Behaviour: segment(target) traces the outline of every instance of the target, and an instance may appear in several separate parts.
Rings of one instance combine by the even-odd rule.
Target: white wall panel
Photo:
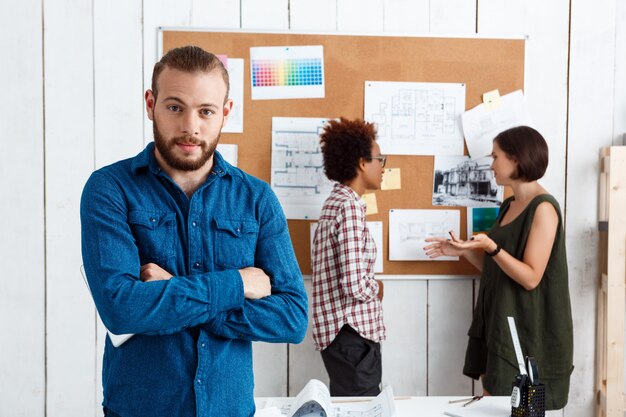
[[[614,101],[614,136],[613,145],[626,145],[626,94],[623,94],[626,90],[626,2],[618,1],[616,7],[616,15],[615,72]]]
[[[94,0],[94,91],[95,135],[94,140],[95,152],[94,169],[136,155],[143,147],[144,140],[143,127],[143,91],[142,68],[143,60],[142,5],[141,0],[130,0],[112,3],[106,0]],[[102,392],[102,360],[106,335],[103,325],[98,317],[96,332],[97,349],[95,357],[96,363],[96,416],[101,415]]]
[[[299,393],[310,379],[317,379],[323,382],[328,386],[329,379],[322,360],[320,352],[315,350],[312,335],[311,324],[312,326],[312,297],[311,299],[312,290],[311,279],[305,279],[305,286],[309,300],[308,306],[309,322],[306,335],[304,341],[297,345],[289,345],[289,395],[294,396]]]
[[[316,1],[306,0],[290,0],[289,4],[290,22],[290,29],[296,31],[317,31],[332,32],[337,29],[337,0],[320,0]]]
[[[567,81],[569,28],[569,3],[564,1],[546,3],[540,0],[531,0],[526,2],[491,0],[479,0],[478,33],[482,35],[527,35],[525,64],[525,86],[524,91],[529,109],[535,126],[546,139],[550,152],[550,162],[547,172],[540,182],[560,203],[563,210],[565,201],[565,163],[566,157]]]
[[[617,0],[585,0],[571,3],[571,28],[569,90],[570,95],[568,135],[567,188],[567,228],[566,232],[570,280],[570,292],[573,304],[575,361],[575,368],[570,391],[569,404],[565,410],[565,416],[588,416],[593,415],[595,320],[591,319],[596,316],[596,294],[599,277],[597,253],[595,249],[598,240],[597,221],[599,171],[599,148],[611,145],[613,140],[614,107],[613,94],[618,93],[615,89],[615,45],[616,25],[615,16]]]
[[[473,308],[473,279],[463,279],[461,280],[434,280],[428,282],[428,395],[440,395],[445,396],[468,395],[472,394],[472,380],[462,374],[468,338],[467,333],[471,323]]]
[[[151,0],[149,1],[143,1],[143,90],[151,89],[151,84],[152,72],[154,65],[161,57],[158,50],[158,27],[185,27],[190,25],[192,10],[192,0],[179,0],[174,2],[169,0]],[[144,143],[152,142],[152,123],[144,113]]]
[[[430,31],[432,34],[457,35],[463,35],[474,34],[476,31],[476,0],[430,0]]]
[[[384,26],[384,4],[383,0],[339,0],[337,4],[337,30],[343,32],[368,33],[379,33],[383,32]]]
[[[95,169],[135,155],[143,148],[143,127],[142,123],[144,111],[142,72],[143,55],[141,22],[142,16],[142,0],[129,0],[113,3],[106,0],[94,0],[94,87],[95,121]]]
[[[384,31],[392,33],[401,33],[424,34],[428,33],[430,29],[430,0],[384,0]]]
[[[563,211],[565,207],[565,187],[567,128],[567,83],[569,24],[569,2],[546,2],[539,0],[526,1],[528,18],[525,32],[528,36],[526,51],[525,94],[535,127],[540,131],[547,141],[550,152],[549,167],[540,183],[554,195],[561,205]]]
[[[587,249],[597,240],[598,147],[621,143],[626,127],[626,53],[626,5],[616,0],[543,1],[487,0],[272,0],[268,1],[248,0],[134,0],[123,2],[64,0],[55,1],[28,0],[3,4],[0,16],[0,48],[16,64],[0,66],[4,100],[0,101],[0,126],[5,134],[0,142],[0,184],[7,203],[0,205],[0,260],[7,279],[0,280],[0,331],[11,336],[0,339],[0,415],[28,416],[100,415],[102,339],[97,339],[93,305],[80,278],[80,233],[78,205],[83,184],[93,169],[135,153],[152,137],[150,124],[144,116],[142,94],[149,87],[152,68],[157,59],[157,26],[168,26],[345,32],[381,34],[398,32],[514,36],[527,35],[525,92],[533,119],[550,144],[551,162],[542,184],[557,197],[566,212],[570,281],[575,327],[575,371],[566,416],[589,416],[593,411],[595,300],[598,266],[595,252]],[[442,344],[457,334],[456,326],[444,325],[459,314],[463,301],[448,309],[443,300],[449,290],[462,300],[463,284],[441,281],[387,280],[384,307],[389,339],[383,344],[383,379],[398,395],[436,393],[442,388],[443,372],[433,370],[449,361],[451,368],[460,351],[446,351]],[[314,351],[310,333],[300,346],[254,344],[256,395],[282,395],[288,385],[290,395],[296,394],[312,376],[328,382],[319,353]]]
[[[241,0],[241,27],[247,29],[285,30],[289,28],[289,7],[288,0],[265,0],[261,1],[255,0]]]
[[[476,30],[478,34],[485,35],[494,35],[499,36],[503,35],[510,36],[520,36],[526,34],[525,30],[528,28],[527,2],[515,0],[477,0],[478,7],[477,14],[477,25]]]
[[[287,395],[287,344],[275,344],[255,343],[253,347],[255,383],[255,395]],[[241,27],[245,29],[276,30],[287,30],[289,26],[289,7],[288,0],[268,0],[264,1],[250,0],[241,0]]]
[[[66,0],[54,2],[44,2],[45,125],[46,225],[47,317],[47,417],[71,415],[89,416],[95,414],[95,363],[96,341],[94,320],[95,310],[79,271],[81,265],[79,204],[82,188],[94,165],[94,88],[92,3],[78,0]]]
[[[240,0],[192,0],[191,7],[191,17],[190,21],[192,26],[196,27],[213,28],[239,28],[241,24],[240,17]]]
[[[18,2],[3,2],[0,17],[0,49],[5,59],[0,68],[0,88],[2,92],[0,103],[0,189],[3,197],[0,206],[0,263],[3,275],[0,282],[0,416],[43,417],[45,409],[45,326],[44,220],[43,123],[42,15],[41,1],[29,0]]]
[[[396,281],[386,280],[383,304],[384,316],[387,332],[387,339],[382,345],[383,385],[390,385],[393,389],[395,395],[403,396],[408,395],[427,395],[427,281]]]
[[[254,391],[254,395],[258,397],[287,396],[288,357],[287,350],[287,344],[282,343],[278,344],[273,344],[261,342],[255,342],[253,345],[253,364],[255,384]]]

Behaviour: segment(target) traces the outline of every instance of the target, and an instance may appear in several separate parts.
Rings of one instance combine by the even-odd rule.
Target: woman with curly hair
[[[374,265],[376,258],[376,248],[366,224],[366,204],[361,198],[366,189],[373,190],[380,189],[386,157],[380,154],[380,149],[376,141],[376,131],[373,124],[359,120],[342,119],[329,121],[320,137],[326,177],[336,182],[332,191],[324,204],[314,238],[312,255],[313,315],[313,337],[316,349],[321,351],[322,358],[330,379],[330,392],[332,396],[376,396],[380,391],[382,368],[380,343],[385,337],[381,303],[384,284],[374,278]]]

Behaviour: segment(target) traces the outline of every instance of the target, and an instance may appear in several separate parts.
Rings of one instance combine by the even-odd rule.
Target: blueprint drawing
[[[375,123],[378,131],[378,141],[382,153],[396,155],[463,155],[463,136],[461,126],[461,116],[465,109],[465,84],[457,83],[380,82],[366,81],[364,115],[365,120]]]
[[[329,195],[333,185],[326,177],[323,170],[323,159],[320,146],[320,140],[319,136],[327,119],[317,118],[295,118],[273,117],[272,122],[272,145],[271,186],[278,198],[288,219],[318,219],[324,202]]]

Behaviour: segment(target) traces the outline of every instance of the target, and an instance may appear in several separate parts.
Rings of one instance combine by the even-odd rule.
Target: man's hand
[[[377,279],[378,287],[378,295],[377,293],[378,300],[382,302],[384,295],[384,285],[383,281]]]
[[[244,291],[244,297],[248,299],[259,299],[271,295],[271,289],[270,278],[261,269],[254,267],[248,267],[239,270],[243,283]]]
[[[174,276],[162,268],[158,265],[153,263],[147,263],[149,264],[142,265],[140,269],[140,277],[141,281],[146,282],[162,280],[168,280]]]

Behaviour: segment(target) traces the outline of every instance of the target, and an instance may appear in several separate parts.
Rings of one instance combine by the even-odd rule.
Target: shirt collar
[[[131,168],[133,173],[136,174],[140,171],[147,168],[154,174],[158,174],[162,172],[162,170],[159,165],[154,154],[154,142],[150,142],[137,156],[133,158]],[[212,173],[220,177],[221,177],[227,174],[232,174],[234,169],[229,163],[228,164],[217,150],[214,152]]]
[[[337,182],[334,187],[339,192],[355,200],[361,207],[366,208],[366,204],[364,201],[355,190],[348,186]]]

